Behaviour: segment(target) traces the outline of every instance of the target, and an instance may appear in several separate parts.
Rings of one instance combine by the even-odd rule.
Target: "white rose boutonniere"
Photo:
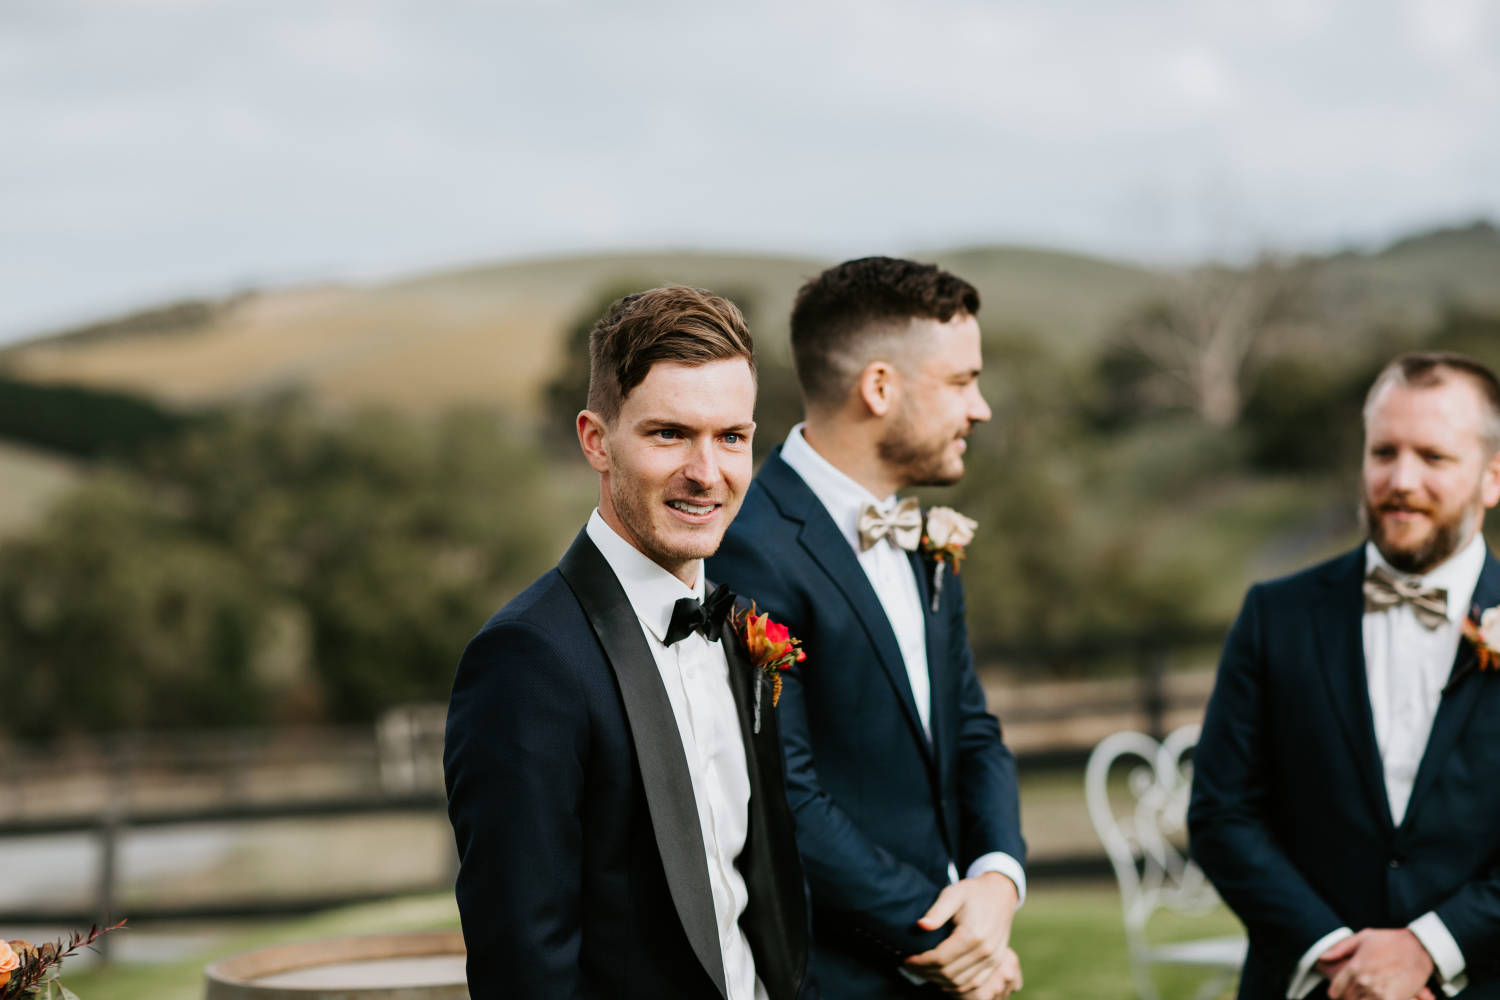
[[[944,572],[950,563],[955,574],[959,571],[965,552],[965,548],[973,538],[977,527],[977,522],[948,507],[934,507],[927,512],[921,540],[921,549],[934,563],[931,604],[932,611],[936,612],[941,594]]]

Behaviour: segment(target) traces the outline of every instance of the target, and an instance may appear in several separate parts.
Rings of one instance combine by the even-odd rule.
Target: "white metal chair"
[[[1197,741],[1200,726],[1193,724],[1174,730],[1160,743],[1142,732],[1116,732],[1101,741],[1090,755],[1085,776],[1085,791],[1089,814],[1114,870],[1121,894],[1125,937],[1137,990],[1142,1000],[1160,1000],[1152,969],[1160,964],[1201,968],[1208,976],[1196,996],[1202,1000],[1216,996],[1233,980],[1244,960],[1247,945],[1244,936],[1209,938],[1153,945],[1147,942],[1146,927],[1153,914],[1164,909],[1197,916],[1218,907],[1220,900],[1202,872],[1182,848],[1191,780],[1191,753]],[[1127,812],[1117,813],[1109,794],[1109,776],[1116,765],[1128,767],[1127,784],[1134,805]]]

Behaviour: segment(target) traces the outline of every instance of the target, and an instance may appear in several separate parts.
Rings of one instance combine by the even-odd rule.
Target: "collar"
[[[1473,538],[1458,552],[1424,575],[1414,577],[1410,574],[1403,573],[1390,566],[1373,542],[1367,542],[1365,548],[1365,573],[1376,566],[1383,566],[1399,577],[1413,579],[1421,586],[1446,589],[1447,615],[1450,622],[1456,622],[1465,617],[1485,562],[1486,548],[1482,531],[1476,531]]]
[[[858,523],[860,510],[867,503],[873,504],[884,513],[888,513],[897,503],[896,493],[881,500],[825,459],[807,442],[803,433],[804,423],[799,423],[790,430],[780,454],[782,460],[799,475],[827,510],[835,524],[855,551],[859,551]]]
[[[701,559],[695,587],[690,588],[674,575],[657,564],[622,537],[604,520],[596,507],[584,529],[614,573],[637,616],[659,642],[664,641],[676,601],[685,596],[704,600],[704,572]]]

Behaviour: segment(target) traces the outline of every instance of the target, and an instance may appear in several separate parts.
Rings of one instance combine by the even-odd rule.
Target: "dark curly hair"
[[[974,286],[937,266],[891,257],[868,257],[848,261],[826,270],[803,285],[797,295],[791,316],[791,341],[797,375],[805,403],[810,407],[837,407],[847,396],[860,372],[873,359],[872,352],[892,347],[891,338],[905,332],[905,323],[912,319],[933,319],[945,323],[958,314],[977,315],[981,300]]]

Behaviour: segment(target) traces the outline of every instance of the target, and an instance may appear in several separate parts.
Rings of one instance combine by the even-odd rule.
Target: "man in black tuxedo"
[[[709,572],[757,601],[803,641],[806,660],[788,671],[779,713],[797,838],[813,899],[813,968],[823,995],[852,999],[941,996],[943,988],[974,998],[1003,997],[1020,985],[1020,966],[1008,945],[1010,926],[1025,886],[1015,766],[976,677],[966,632],[963,588],[954,557],[973,524],[949,511],[925,521],[913,498],[899,502],[895,492],[909,486],[953,483],[963,474],[967,433],[991,415],[978,387],[981,358],[977,291],[966,282],[935,267],[892,258],[865,258],[831,268],[802,286],[794,306],[790,333],[806,418],[764,463]]]
[[[450,706],[444,760],[450,812],[461,858],[456,890],[468,955],[468,986],[474,999],[597,1000],[793,1000],[803,989],[807,943],[805,890],[787,809],[777,727],[762,669],[750,661],[726,615],[727,589],[707,595],[701,560],[716,549],[750,479],[755,379],[750,333],[732,303],[700,290],[672,286],[629,296],[615,302],[591,333],[588,408],[576,418],[581,449],[600,479],[599,506],[558,565],[497,613],[470,642],[459,664]]]
[[[1321,997],[1396,1000],[1451,994],[1470,1000],[1500,999],[1500,683],[1481,639],[1464,623],[1500,603],[1500,565],[1488,552],[1480,530],[1484,514],[1500,497],[1500,384],[1488,368],[1456,354],[1415,354],[1397,358],[1376,378],[1365,403],[1361,507],[1369,540],[1358,549],[1292,576],[1252,587],[1227,641],[1196,754],[1189,818],[1192,853],[1248,930],[1251,943],[1238,990],[1241,998]],[[1500,643],[1499,612],[1484,623],[1489,642]]]

